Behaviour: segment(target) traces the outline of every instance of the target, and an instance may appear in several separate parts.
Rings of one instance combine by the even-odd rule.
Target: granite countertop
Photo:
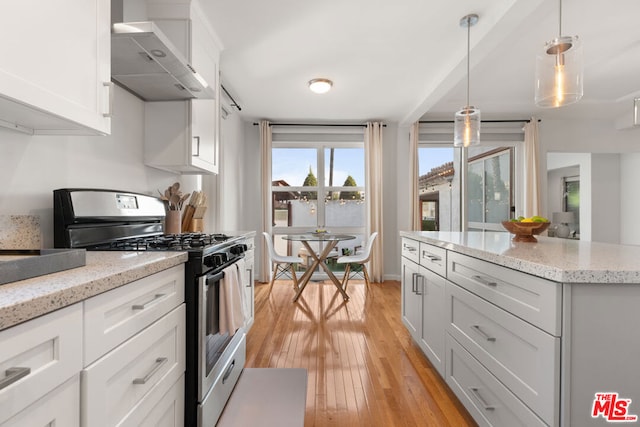
[[[186,262],[188,257],[187,252],[86,252],[86,266],[15,282],[0,285],[0,330],[4,329],[72,304],[155,273]]]
[[[447,249],[530,274],[558,282],[569,283],[629,283],[640,284],[640,246],[622,245],[555,238],[543,236],[537,236],[538,243],[513,242],[511,233],[505,232],[422,232],[401,231],[400,235]]]

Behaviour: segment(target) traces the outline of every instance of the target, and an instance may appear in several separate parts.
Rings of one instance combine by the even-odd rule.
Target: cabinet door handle
[[[103,113],[103,117],[107,118],[113,116],[113,112],[114,84],[113,82],[103,82],[103,86],[108,88],[108,111],[105,113]]]
[[[431,254],[428,253],[423,251],[423,258],[426,258],[433,262],[434,261],[441,261],[442,258],[438,256]]]
[[[486,286],[492,287],[496,287],[497,286],[497,282],[486,279],[484,277],[477,275],[475,275],[471,278],[478,282]]]
[[[247,273],[248,271],[249,278],[248,282],[246,286],[247,288],[251,288],[253,281],[253,273],[252,269],[246,269]]]
[[[471,328],[473,328],[476,332],[487,340],[487,341],[494,342],[496,341],[496,338],[491,336],[481,329],[480,325],[472,325]]]
[[[418,291],[418,287],[416,282],[416,294],[419,295],[423,295],[425,292],[425,277],[421,275],[418,275],[419,279],[420,277],[420,281],[421,287],[419,293]],[[415,281],[417,282],[417,280]]]
[[[417,292],[417,288],[416,290],[417,284],[417,279],[418,273],[412,273],[412,292],[415,293]]]
[[[168,357],[161,357],[156,359],[154,366],[143,378],[136,378],[133,380],[133,384],[146,384],[161,368],[164,364],[168,362]]]
[[[200,153],[200,137],[198,136],[193,136],[193,140],[196,142],[195,147],[194,154],[192,154],[192,157],[199,157]]]
[[[404,250],[408,251],[409,252],[416,252],[418,248],[404,244],[403,246]]]
[[[495,406],[493,406],[487,403],[484,398],[482,398],[481,394],[480,396],[479,389],[474,387],[468,387],[469,390],[475,397],[478,400],[485,410],[490,411],[491,411],[495,410]]]
[[[30,374],[32,369],[28,367],[13,367],[6,370],[5,373],[6,376],[0,382],[0,390],[1,390],[12,384],[16,382],[20,379]]]
[[[156,294],[154,298],[150,301],[147,302],[143,304],[138,304],[132,305],[132,310],[144,310],[155,304],[160,301],[161,298],[165,296],[165,294]]]

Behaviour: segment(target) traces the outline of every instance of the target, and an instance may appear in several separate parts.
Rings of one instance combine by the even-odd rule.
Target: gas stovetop
[[[167,234],[121,239],[92,246],[90,250],[118,251],[183,251],[204,252],[212,250],[233,238],[224,234],[214,233],[184,233],[180,234]]]

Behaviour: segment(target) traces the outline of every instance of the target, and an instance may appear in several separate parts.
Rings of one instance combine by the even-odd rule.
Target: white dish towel
[[[237,265],[234,264],[224,269],[224,277],[220,280],[219,309],[219,325],[220,333],[228,332],[231,336],[235,334],[236,330],[244,325],[244,308],[242,282],[238,270]]]

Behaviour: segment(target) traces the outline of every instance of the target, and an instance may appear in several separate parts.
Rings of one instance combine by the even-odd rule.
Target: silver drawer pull
[[[403,245],[404,250],[406,250],[410,252],[416,252],[417,250],[417,248],[415,247],[409,246],[405,244],[406,245]]]
[[[484,337],[487,341],[494,342],[496,341],[496,338],[489,335],[481,329],[480,325],[474,325],[470,326],[475,330],[478,332],[477,333]]]
[[[1,390],[12,384],[16,382],[20,379],[30,374],[31,372],[31,368],[25,367],[13,367],[6,370],[5,373],[6,376],[0,382],[0,390]]]
[[[479,389],[474,387],[469,387],[468,389],[475,397],[478,400],[485,410],[490,411],[491,411],[495,410],[495,406],[489,405],[482,397],[479,392]]]
[[[166,357],[161,357],[156,359],[154,367],[142,378],[137,378],[133,380],[133,384],[145,384],[150,380],[153,375],[157,373],[161,368],[168,360],[168,358]]]
[[[486,286],[495,287],[497,286],[497,282],[488,280],[483,277],[478,275],[475,275],[471,278],[478,282]]]
[[[442,259],[441,257],[427,253],[428,252],[423,252],[423,258],[426,258],[430,260],[431,261],[441,261]]]
[[[136,304],[132,306],[132,310],[144,310],[148,308],[152,305],[158,302],[161,298],[165,296],[165,294],[156,294],[152,300],[147,302],[143,304]]]

